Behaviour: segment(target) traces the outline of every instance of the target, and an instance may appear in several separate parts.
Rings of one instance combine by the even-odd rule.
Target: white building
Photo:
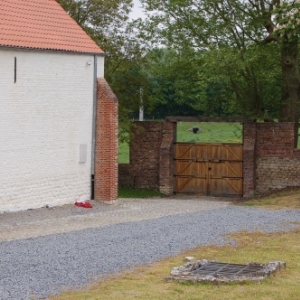
[[[71,19],[55,0],[0,0],[0,168],[0,212],[66,204],[91,199],[91,176],[93,169],[94,110],[97,94],[96,77],[104,77],[104,53],[79,26],[75,21]]]

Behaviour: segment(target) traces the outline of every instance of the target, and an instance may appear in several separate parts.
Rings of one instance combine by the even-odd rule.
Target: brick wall
[[[243,136],[243,175],[244,179],[243,184],[243,195],[246,197],[254,194],[287,187],[300,186],[300,150],[294,149],[294,123],[244,123]],[[137,126],[131,142],[130,157],[130,164],[124,164],[120,165],[119,174],[119,185],[143,188],[150,188],[159,190],[163,193],[168,195],[173,193],[173,176],[174,172],[173,153],[173,144],[175,140],[176,123],[160,122],[135,122]]]
[[[244,196],[249,196],[255,193],[262,193],[267,191],[290,187],[300,186],[300,151],[294,148],[295,143],[294,136],[294,123],[244,123]]]
[[[244,123],[243,130],[243,196],[250,196],[254,194],[255,190],[255,156],[256,134],[256,123]]]
[[[264,157],[266,158],[257,158],[256,175],[256,181],[257,179],[256,187],[256,191],[259,193],[275,189],[279,189],[287,187],[293,187],[300,186],[300,175],[299,177],[300,169],[300,159],[291,158]]]
[[[95,145],[95,167],[94,190],[94,196],[95,200],[100,200],[109,203],[113,203],[117,200],[118,190],[118,166],[117,162],[118,150],[118,107],[117,98],[104,78],[98,78],[97,87],[98,87],[97,98],[96,138]]]
[[[131,174],[131,165],[129,164],[119,164],[118,167],[118,174],[119,174],[118,178],[118,182],[119,186],[124,187],[134,187],[133,175],[132,177]]]
[[[131,141],[130,154],[130,165],[122,164],[120,165],[119,174],[119,186],[128,186],[140,188],[149,188],[158,190],[165,194],[173,194],[173,157],[172,153],[173,149],[173,142],[175,137],[176,123],[166,122],[135,122]]]
[[[256,129],[257,133],[256,138],[257,147],[256,154],[257,157],[277,157],[281,158],[288,157],[292,158],[294,155],[295,145],[294,138],[294,123],[256,123]]]
[[[176,123],[166,122],[162,129],[162,141],[160,146],[159,159],[159,190],[162,194],[169,195],[173,194],[174,190],[174,159],[173,161],[174,153],[174,143],[176,140]]]

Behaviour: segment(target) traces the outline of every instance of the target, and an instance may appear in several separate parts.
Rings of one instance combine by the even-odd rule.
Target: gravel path
[[[37,299],[69,289],[79,288],[104,276],[163,258],[200,245],[215,244],[221,245],[227,242],[223,234],[244,230],[252,231],[257,230],[269,232],[287,230],[292,227],[285,222],[300,222],[300,211],[293,210],[269,211],[256,208],[231,206],[227,202],[197,201],[190,201],[196,207],[203,207],[195,212],[189,212],[187,200],[184,205],[187,211],[174,213],[172,205],[178,204],[178,200],[161,200],[156,202],[148,199],[148,215],[152,216],[139,221],[127,219],[122,223],[117,223],[113,221],[111,225],[106,224],[73,231],[67,230],[63,233],[59,233],[23,239],[17,239],[0,242],[1,263],[0,268],[0,299],[6,300]],[[115,211],[114,215],[138,215],[141,211],[146,212],[142,208],[132,213],[132,209],[126,212],[121,206],[117,208],[109,207],[107,211]],[[163,201],[173,213],[169,215],[166,211],[164,216],[159,216],[153,212],[162,210],[159,204]],[[7,216],[3,216],[7,226],[11,221]],[[139,207],[143,202],[136,203],[131,207]],[[126,204],[130,207],[130,201]]]
[[[93,209],[85,209],[71,205],[66,205],[61,207],[45,208],[24,211],[16,213],[7,213],[0,215],[0,242],[35,237],[44,236],[52,234],[63,233],[90,228],[97,228],[120,223],[138,221],[160,218],[164,216],[195,212],[217,208],[225,207],[229,205],[228,199],[220,201],[219,198],[215,198],[201,197],[201,202],[198,198],[192,197],[187,197],[176,199],[165,198],[168,200],[156,199],[119,199],[118,205],[107,205],[100,202],[92,201]]]

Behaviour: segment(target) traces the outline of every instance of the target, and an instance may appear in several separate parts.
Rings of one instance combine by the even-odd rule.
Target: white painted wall
[[[104,76],[104,57],[98,56],[97,59],[97,78],[103,78]]]
[[[53,206],[90,199],[91,154],[93,103],[93,81],[94,71],[93,56],[62,53],[56,52],[44,52],[17,50],[0,50],[0,193],[0,212],[42,207],[46,205]],[[84,158],[80,154],[80,145],[86,145],[87,153],[86,162],[80,162]],[[17,57],[17,82],[14,84],[14,57]]]

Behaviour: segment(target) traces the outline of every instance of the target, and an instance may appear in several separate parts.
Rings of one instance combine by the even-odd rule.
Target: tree
[[[299,115],[299,95],[298,46],[298,37],[300,33],[300,25],[299,0],[291,1],[269,0],[168,0],[164,1],[156,0],[141,0],[148,14],[148,19],[144,24],[144,34],[153,41],[174,48],[191,48],[201,50],[218,52],[225,60],[230,58],[240,65],[239,68],[242,72],[244,78],[252,87],[251,113],[257,115],[264,109],[261,90],[259,86],[255,64],[248,55],[250,51],[255,59],[256,53],[251,49],[257,49],[262,53],[270,50],[269,44],[275,44],[271,52],[281,59],[277,62],[281,64],[281,94],[279,106],[279,121],[288,121],[298,123]],[[236,97],[240,97],[241,85],[228,74]],[[267,77],[268,65],[264,71]]]
[[[165,117],[166,115],[191,114],[195,111],[201,111],[202,109],[199,99],[204,101],[205,93],[205,83],[199,78],[198,73],[197,62],[194,51],[184,52],[159,48],[148,51],[147,58],[147,70],[150,75],[151,81],[151,96],[155,104],[155,116],[161,117]]]
[[[227,90],[231,85],[231,91],[235,99],[234,103],[236,110],[241,112],[248,117],[256,119],[263,119],[278,118],[281,93],[281,74],[279,64],[279,56],[277,44],[267,44],[261,47],[254,44],[247,47],[245,51],[240,51],[231,47],[226,47],[219,49],[207,51],[204,59],[208,62],[204,65],[208,68],[202,68],[202,72],[205,72],[205,77],[211,81],[216,82],[227,82]]]
[[[132,0],[117,0],[113,1],[105,0],[57,0],[60,4],[71,17],[85,30],[93,37],[102,37],[102,42],[106,42],[111,43],[111,38],[118,37],[121,31],[128,20],[128,16],[132,8]],[[110,39],[106,41],[107,37]]]
[[[223,80],[218,81],[209,76],[205,66],[205,62],[207,57],[205,53],[198,52],[193,49],[176,50],[160,48],[156,48],[147,53],[147,71],[150,76],[151,96],[155,104],[153,116],[162,118],[168,115],[200,115],[214,116],[227,115],[231,113],[230,109],[232,98],[232,92],[228,90],[228,83]],[[218,95],[215,93],[218,89]]]

